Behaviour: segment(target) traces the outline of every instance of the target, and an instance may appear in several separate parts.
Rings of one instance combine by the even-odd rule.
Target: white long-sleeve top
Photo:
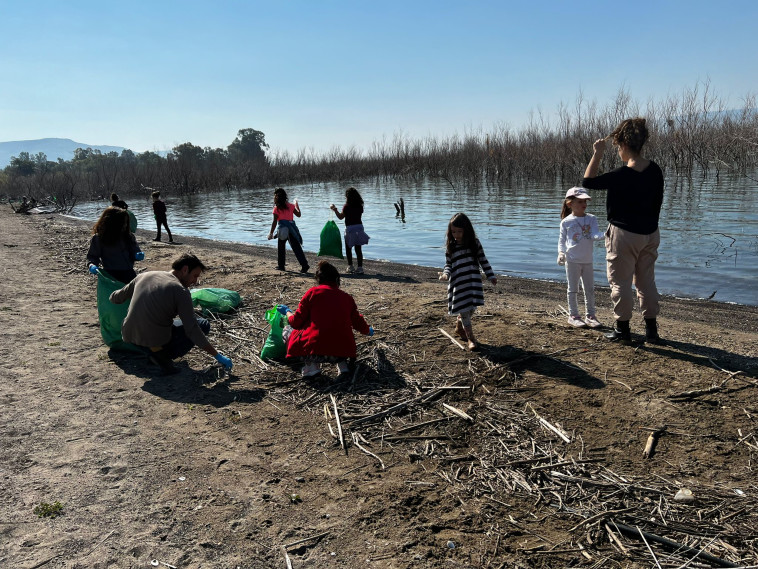
[[[593,263],[593,250],[594,240],[604,239],[604,234],[600,232],[597,219],[594,215],[590,214],[580,217],[570,214],[561,221],[558,248],[559,253],[565,253],[567,262],[586,263]]]

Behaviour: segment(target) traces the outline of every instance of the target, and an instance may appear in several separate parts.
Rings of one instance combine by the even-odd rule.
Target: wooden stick
[[[532,411],[541,424],[548,428],[556,434],[563,440],[567,443],[571,443],[571,440],[566,433],[550,423],[539,415],[532,406]]]
[[[647,440],[646,445],[643,451],[643,457],[650,459],[654,453],[658,438],[666,431],[667,427],[663,426],[651,432]]]
[[[285,550],[295,546],[312,540],[316,540],[324,537],[329,535],[329,531],[313,536],[305,538],[299,540],[283,546]]]
[[[465,420],[472,422],[474,422],[473,418],[464,412],[450,405],[443,403],[443,407],[451,412],[456,415]]]
[[[458,341],[442,328],[439,328],[440,332],[448,338],[456,345],[460,348],[465,351],[466,349],[463,345],[458,342]]]
[[[280,546],[280,548],[284,556],[286,564],[286,568],[288,569],[292,569],[292,564],[285,547],[284,546]]]
[[[636,538],[643,536],[647,540],[655,542],[680,553],[685,552],[693,555],[712,564],[722,567],[737,568],[743,566],[714,556],[699,550],[663,537],[643,531],[633,527],[614,521],[612,524],[621,532],[629,537]]]
[[[418,402],[423,402],[433,398],[440,394],[440,390],[435,389],[410,400],[399,403],[383,411],[355,420],[350,423],[351,427],[359,424],[381,418],[394,413],[403,409],[409,405]]]
[[[333,405],[335,418],[337,425],[340,443],[343,450],[347,451],[346,450],[341,422],[338,412],[337,406],[336,399],[333,394],[330,394],[331,401]]]
[[[358,448],[363,452],[373,457],[379,461],[382,470],[384,470],[385,466],[381,458],[380,458],[375,454],[369,451],[365,448],[358,442],[358,438],[356,433],[352,433],[353,442],[356,446]]]

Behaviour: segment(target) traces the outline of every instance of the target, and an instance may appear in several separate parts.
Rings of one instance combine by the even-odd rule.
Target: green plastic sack
[[[138,224],[137,219],[135,215],[131,210],[127,210],[127,213],[129,217],[130,223],[130,232],[135,233],[138,226]]]
[[[326,223],[320,234],[320,246],[318,256],[330,256],[343,259],[342,246],[342,238],[341,233],[335,221],[329,219]]]
[[[219,288],[202,288],[191,290],[191,297],[194,306],[200,306],[206,311],[216,313],[225,313],[239,306],[241,302],[240,294],[235,291]]]
[[[101,333],[104,343],[113,349],[117,350],[143,352],[140,348],[130,343],[122,341],[121,326],[127,314],[130,302],[119,304],[111,303],[109,299],[111,293],[122,288],[124,284],[110,276],[104,269],[100,269],[98,273],[97,298],[98,315]]]
[[[275,307],[266,311],[265,316],[266,320],[270,323],[271,329],[262,349],[261,354],[261,359],[278,359],[286,356],[286,347],[282,339],[282,331],[287,322],[286,318],[277,311]]]

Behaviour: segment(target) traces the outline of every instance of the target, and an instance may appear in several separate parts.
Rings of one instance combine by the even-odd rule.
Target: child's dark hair
[[[356,188],[351,187],[346,190],[345,195],[347,204],[353,207],[360,208],[361,212],[363,211],[364,202],[360,194]]]
[[[156,199],[160,197],[160,191],[156,190],[151,193],[151,197],[154,199]]]
[[[457,246],[454,238],[452,234],[452,227],[460,228],[464,230],[462,247],[467,248],[476,253],[477,248],[475,231],[471,222],[465,214],[461,213],[456,213],[451,219],[448,225],[446,236],[446,249],[447,253],[452,253]]]
[[[117,243],[122,239],[127,239],[130,232],[129,223],[129,218],[126,210],[115,206],[108,206],[103,212],[92,228],[93,235],[97,234],[102,244],[107,245],[112,245]]]
[[[639,154],[649,135],[646,125],[646,119],[639,117],[636,118],[626,119],[621,122],[611,134],[615,145],[623,144],[636,154]]]
[[[327,261],[323,260],[319,262],[315,275],[315,278],[318,284],[335,283],[339,288],[340,284],[340,275],[336,267]]]
[[[119,196],[115,193],[111,193],[110,200],[111,198],[111,202],[115,202],[119,201]]]
[[[280,187],[275,189],[274,196],[274,202],[276,207],[280,209],[285,209],[288,199],[287,193],[284,189]]]
[[[189,253],[184,253],[178,258],[173,262],[171,266],[173,270],[180,271],[186,265],[191,273],[195,268],[200,267],[202,271],[206,271],[207,267],[194,255]]]

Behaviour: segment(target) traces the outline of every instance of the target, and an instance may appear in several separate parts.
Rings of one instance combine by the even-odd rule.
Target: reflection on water
[[[461,210],[471,218],[493,269],[499,274],[540,279],[565,280],[564,269],[556,264],[560,209],[566,186],[518,183],[512,186],[479,184],[455,189],[447,181],[373,182],[355,184],[365,201],[364,226],[372,241],[364,249],[365,258],[441,267],[444,262],[444,235],[450,216]],[[664,293],[697,298],[709,297],[715,290],[714,300],[758,305],[758,184],[747,179],[729,180],[723,178],[717,183],[697,181],[667,180],[661,220],[661,248],[656,270],[658,287]],[[175,198],[165,195],[170,229],[177,234],[261,245],[274,245],[266,239],[271,223],[273,190],[232,191]],[[328,219],[336,219],[329,209],[330,202],[342,207],[347,184],[328,183],[286,187],[291,201],[298,199],[304,216],[295,219],[303,235],[305,251],[317,252],[321,228]],[[127,200],[143,229],[154,229],[151,201]],[[94,221],[105,205],[104,201],[79,204],[72,215]],[[587,212],[597,215],[601,228],[605,228],[604,192],[595,190]],[[596,283],[606,283],[603,243],[598,242],[595,254]],[[406,219],[400,219],[393,204],[403,197],[405,204]]]

